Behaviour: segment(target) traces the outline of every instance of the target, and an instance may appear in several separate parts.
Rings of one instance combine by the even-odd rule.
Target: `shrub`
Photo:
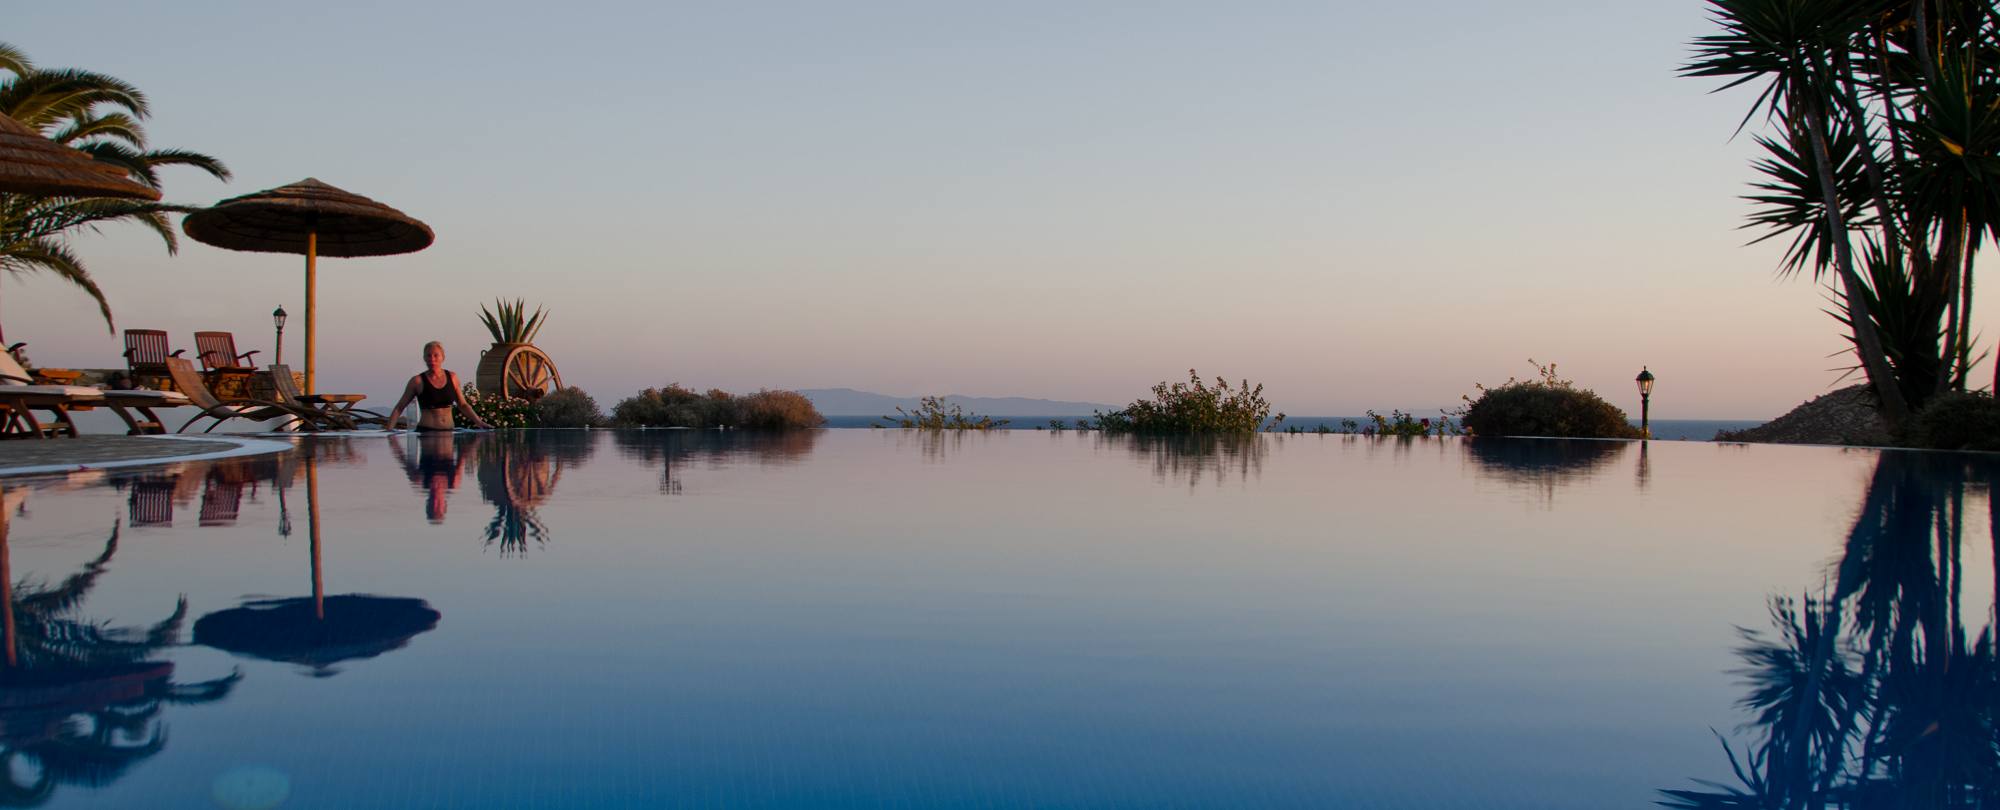
[[[762,389],[755,393],[743,396],[735,401],[736,427],[757,430],[786,430],[818,427],[826,421],[808,398],[794,391]]]
[[[1642,438],[1640,431],[1631,426],[1624,412],[1590,391],[1576,388],[1572,381],[1557,377],[1555,364],[1536,364],[1541,380],[1523,381],[1511,379],[1497,387],[1476,386],[1482,391],[1477,399],[1467,398],[1468,405],[1459,413],[1464,430],[1478,436],[1530,436],[1584,438]]]
[[[919,406],[913,411],[907,411],[900,406],[896,408],[898,416],[885,416],[881,418],[901,428],[924,430],[986,430],[1006,425],[1010,420],[996,420],[991,417],[965,412],[960,405],[954,404],[947,409],[940,397],[926,396],[921,398]]]
[[[1240,387],[1232,388],[1225,379],[1217,377],[1213,388],[1206,384],[1195,370],[1190,369],[1189,383],[1160,383],[1153,388],[1154,399],[1138,400],[1120,411],[1096,413],[1097,428],[1108,433],[1171,434],[1248,433],[1262,430],[1272,411],[1263,397],[1261,383],[1253,389],[1245,379]],[[1285,417],[1281,412],[1272,421],[1273,427]]]
[[[1370,427],[1362,429],[1363,434],[1386,436],[1412,437],[1457,435],[1461,431],[1452,421],[1450,415],[1446,414],[1435,420],[1427,418],[1419,419],[1408,413],[1393,409],[1391,416],[1384,416],[1371,410],[1365,413],[1373,423]]]
[[[533,403],[523,400],[509,398],[499,395],[485,395],[479,392],[474,384],[466,383],[463,387],[464,397],[478,415],[495,428],[525,428],[538,426],[536,409]]]
[[[594,399],[580,388],[570,387],[549,393],[533,403],[532,409],[539,427],[560,428],[577,428],[597,426],[603,422],[603,416]]]
[[[2000,405],[1991,394],[1982,392],[1953,392],[1938,396],[1915,415],[1905,430],[1901,442],[1907,446],[1934,449],[1953,450],[2000,451]]]
[[[702,394],[675,383],[662,388],[646,389],[614,406],[612,424],[629,427],[679,427],[700,429],[730,427],[773,430],[816,427],[824,421],[808,400],[795,392],[764,390],[740,399],[716,388]]]

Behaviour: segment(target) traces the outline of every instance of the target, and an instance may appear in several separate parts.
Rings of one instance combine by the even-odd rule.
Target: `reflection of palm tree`
[[[1834,596],[1796,613],[1783,600],[1773,601],[1778,638],[1770,642],[1753,635],[1740,652],[1750,693],[1743,701],[1763,739],[1740,763],[1724,742],[1742,787],[1710,785],[1708,790],[1665,790],[1668,806],[1695,808],[1736,807],[2000,807],[2000,662],[1996,662],[1994,628],[1989,626],[1970,642],[1958,618],[1963,499],[1971,472],[1992,481],[1994,470],[1957,455],[1883,453],[1838,567]],[[1852,617],[1853,633],[1844,642],[1839,638],[1844,617]]]
[[[12,581],[6,563],[5,514],[0,513],[0,599],[7,607],[6,666],[0,669],[0,806],[35,806],[45,803],[59,784],[103,787],[121,776],[128,767],[163,750],[167,738],[158,714],[164,705],[214,702],[227,696],[241,675],[186,685],[172,682],[173,663],[146,660],[161,649],[176,644],[188,609],[184,597],[168,617],[146,628],[115,628],[79,617],[81,605],[118,550],[119,532],[115,526],[101,554],[58,585]]]

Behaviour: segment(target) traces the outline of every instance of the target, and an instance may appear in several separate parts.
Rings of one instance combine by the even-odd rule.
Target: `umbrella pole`
[[[4,614],[4,637],[6,666],[12,668],[18,666],[17,653],[16,623],[11,588],[11,571],[7,541],[7,516],[5,506],[0,504],[0,614]]]
[[[312,589],[313,594],[315,618],[322,621],[325,617],[323,601],[324,597],[321,560],[321,540],[317,494],[317,483],[316,460],[308,458],[306,464],[306,478],[308,501],[309,541],[311,556]]]
[[[317,236],[316,231],[308,231],[308,237],[306,259],[305,363],[304,392],[309,395],[315,393],[315,370],[316,348],[315,344],[316,280],[316,256]]]

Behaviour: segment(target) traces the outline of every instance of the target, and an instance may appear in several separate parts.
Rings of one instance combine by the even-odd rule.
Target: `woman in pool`
[[[409,380],[402,395],[390,412],[386,429],[395,430],[405,409],[414,399],[420,407],[420,416],[415,429],[419,431],[449,431],[454,429],[453,408],[460,410],[475,427],[490,429],[491,425],[481,419],[464,397],[459,379],[456,374],[443,368],[445,354],[440,342],[432,341],[424,345],[423,354],[427,369]]]

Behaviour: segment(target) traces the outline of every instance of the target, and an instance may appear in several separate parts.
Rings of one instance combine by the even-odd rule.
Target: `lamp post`
[[[282,353],[282,333],[288,316],[283,307],[280,306],[273,311],[272,316],[276,331],[276,348],[274,354],[274,364],[283,364]]]
[[[1641,429],[1643,438],[1650,439],[1649,415],[1650,397],[1656,377],[1643,365],[1642,370],[1635,380],[1642,399],[1642,422]]]

